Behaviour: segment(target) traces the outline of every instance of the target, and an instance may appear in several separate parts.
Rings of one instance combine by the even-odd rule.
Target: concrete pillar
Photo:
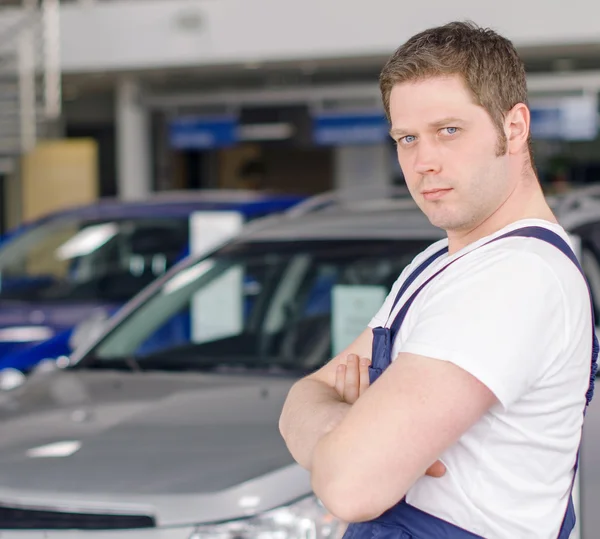
[[[389,147],[385,144],[378,145],[350,146],[336,147],[335,152],[334,164],[335,176],[335,188],[348,193],[348,195],[362,197],[366,194],[370,196],[384,196],[388,187],[392,184],[392,165]]]
[[[15,166],[14,170],[6,174],[2,183],[3,191],[3,206],[0,210],[4,212],[4,224],[6,228],[5,232],[21,224],[22,222],[23,196],[19,162],[15,158]]]
[[[150,121],[149,113],[142,104],[140,98],[140,84],[133,79],[126,78],[118,82],[116,94],[116,132],[117,154],[117,191],[120,198],[124,200],[133,200],[145,198],[152,191],[151,172],[151,144]]]

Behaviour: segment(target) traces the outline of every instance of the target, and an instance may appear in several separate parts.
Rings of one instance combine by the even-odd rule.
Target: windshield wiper
[[[96,356],[89,356],[69,368],[74,369],[80,369],[84,370],[87,369],[93,370],[107,369],[114,369],[123,370],[124,368],[133,372],[143,372],[144,369],[140,366],[139,362],[132,356],[124,356],[107,359],[99,358]]]
[[[209,356],[190,358],[174,358],[172,354],[167,355],[157,354],[152,356],[137,359],[132,355],[109,358],[100,358],[96,356],[89,357],[89,361],[83,361],[73,367],[84,369],[121,369],[125,368],[133,372],[164,371],[186,371],[209,372],[217,374],[283,376],[300,376],[306,374],[306,369],[289,365],[282,365],[254,360],[249,358],[237,359]]]
[[[141,367],[138,361],[132,356],[128,356],[123,358],[124,362],[128,365],[133,372],[142,372],[143,369]]]

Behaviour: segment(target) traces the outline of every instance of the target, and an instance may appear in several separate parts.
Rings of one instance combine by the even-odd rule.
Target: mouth
[[[425,200],[429,201],[438,200],[442,198],[449,193],[453,189],[449,188],[439,188],[437,189],[431,189],[422,191],[422,195]]]

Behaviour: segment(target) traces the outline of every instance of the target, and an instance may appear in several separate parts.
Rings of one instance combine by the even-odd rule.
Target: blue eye
[[[457,133],[458,132],[458,128],[454,127],[446,127],[448,128],[444,128],[448,134],[452,135]]]
[[[415,141],[417,137],[410,135],[403,137],[400,140],[401,143],[405,144],[409,144]]]

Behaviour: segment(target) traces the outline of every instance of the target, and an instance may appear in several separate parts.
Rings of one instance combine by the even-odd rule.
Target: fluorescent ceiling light
[[[251,124],[243,125],[238,128],[238,139],[246,141],[275,140],[284,140],[290,138],[295,132],[294,126],[288,123],[266,123],[262,124]]]

